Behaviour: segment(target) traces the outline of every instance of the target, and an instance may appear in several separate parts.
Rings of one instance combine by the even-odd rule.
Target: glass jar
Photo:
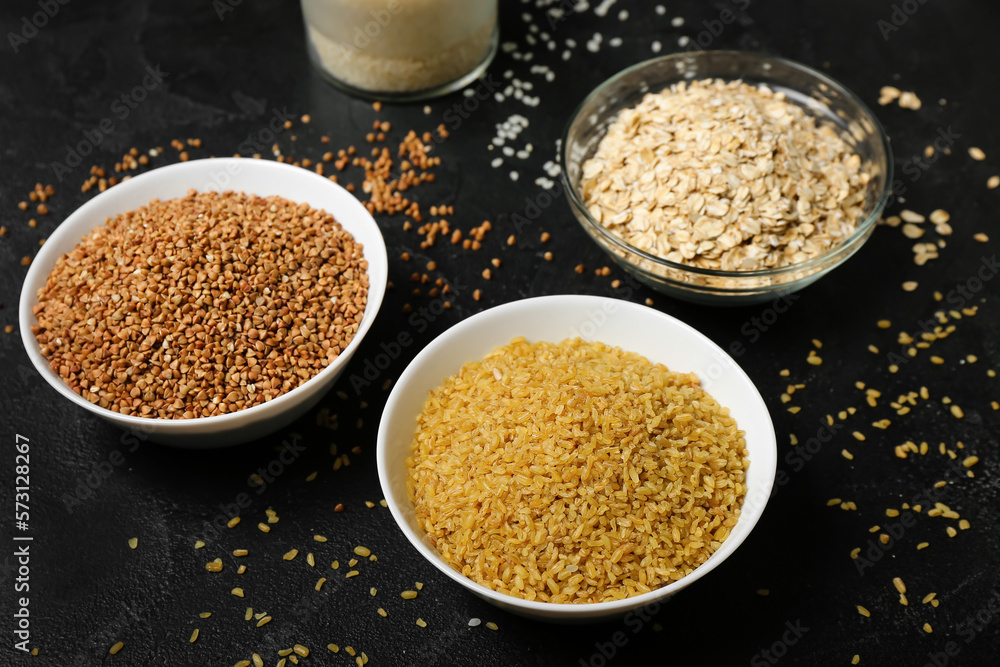
[[[419,100],[437,96],[459,89],[480,76],[495,55],[498,45],[497,0],[302,0],[310,58],[321,74],[336,86],[358,96],[389,101]]]

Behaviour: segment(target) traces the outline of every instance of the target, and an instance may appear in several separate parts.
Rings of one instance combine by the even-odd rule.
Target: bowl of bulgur
[[[623,268],[659,291],[691,302],[734,305],[767,301],[809,285],[850,258],[869,239],[887,201],[892,181],[892,157],[887,135],[870,109],[846,87],[817,70],[783,58],[750,52],[700,51],[677,53],[639,63],[611,77],[592,92],[571,116],[562,139],[563,181],[573,213],[588,234]]]
[[[752,382],[724,351],[688,325],[646,306],[603,297],[563,295],[520,300],[484,311],[447,330],[417,355],[396,383],[384,409],[377,440],[378,472],[387,503],[405,537],[431,564],[470,592],[514,614],[562,622],[585,622],[613,618],[666,599],[709,573],[736,550],[758,521],[770,494],[776,467],[776,443],[768,411]]]
[[[264,436],[289,423],[315,405],[341,374],[376,317],[387,283],[387,252],[376,222],[361,203],[337,184],[308,170],[270,161],[215,157],[163,167],[125,181],[98,195],[71,214],[47,241],[31,265],[20,295],[20,328],[25,349],[40,375],[65,398],[122,428],[142,432],[154,441],[182,447],[203,448],[230,445]]]

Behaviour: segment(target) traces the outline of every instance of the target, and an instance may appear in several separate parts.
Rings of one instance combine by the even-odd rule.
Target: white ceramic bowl
[[[777,453],[774,432],[767,408],[751,380],[725,352],[705,336],[676,319],[644,306],[604,297],[565,295],[533,298],[509,303],[477,314],[444,332],[416,356],[396,383],[383,412],[377,439],[377,463],[381,485],[394,519],[414,547],[437,568],[466,589],[505,610],[528,617],[561,622],[594,621],[622,616],[634,610],[658,604],[712,571],[739,547],[757,522],[770,495],[776,468]],[[729,407],[740,428],[745,431],[750,463],[747,478],[748,491],[738,523],[724,543],[705,563],[683,579],[646,594],[612,602],[584,604],[557,604],[522,600],[492,590],[460,574],[441,558],[418,523],[406,490],[406,461],[419,416],[428,393],[467,362],[480,359],[493,349],[517,337],[557,342],[573,336],[598,341],[640,354],[677,372],[696,372],[704,387],[724,406]]]
[[[375,319],[383,298],[387,281],[388,264],[384,240],[374,219],[357,199],[337,184],[308,170],[271,161],[239,158],[216,158],[180,163],[156,169],[123,182],[98,195],[71,214],[48,239],[33,261],[23,285],[19,306],[20,332],[28,355],[41,376],[63,396],[83,408],[123,428],[144,433],[153,441],[186,448],[210,448],[245,442],[270,433],[290,423],[314,406],[334,383],[348,363]],[[357,334],[336,360],[307,382],[267,403],[229,414],[202,418],[171,420],[127,416],[96,406],[73,392],[42,356],[30,327],[38,322],[32,308],[37,302],[37,291],[44,285],[58,258],[73,249],[85,234],[108,218],[146,204],[154,197],[163,200],[183,196],[191,188],[201,191],[240,191],[261,196],[276,195],[326,210],[364,246],[370,282],[366,308]]]

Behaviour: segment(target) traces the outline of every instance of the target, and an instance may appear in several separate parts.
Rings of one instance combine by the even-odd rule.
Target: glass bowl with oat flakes
[[[561,144],[564,184],[575,216],[590,236],[622,267],[656,290],[691,302],[735,305],[768,301],[809,285],[854,255],[871,235],[885,205],[892,180],[892,157],[887,135],[867,106],[844,86],[820,72],[787,59],[749,52],[704,51],[673,54],[634,65],[602,83],[577,107],[566,128]]]

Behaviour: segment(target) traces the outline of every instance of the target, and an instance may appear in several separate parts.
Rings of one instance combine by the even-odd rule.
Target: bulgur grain
[[[745,442],[733,418],[702,389],[695,375],[675,373],[634,354],[600,344],[573,340],[530,344],[521,337],[470,364],[431,393],[420,416],[408,466],[407,488],[419,521],[442,556],[463,574],[502,593],[551,602],[595,602],[637,595],[681,578],[707,559],[735,526],[745,490]],[[710,481],[691,486],[690,477],[700,469]],[[541,471],[557,471],[559,483]],[[610,516],[620,517],[612,528]]]

